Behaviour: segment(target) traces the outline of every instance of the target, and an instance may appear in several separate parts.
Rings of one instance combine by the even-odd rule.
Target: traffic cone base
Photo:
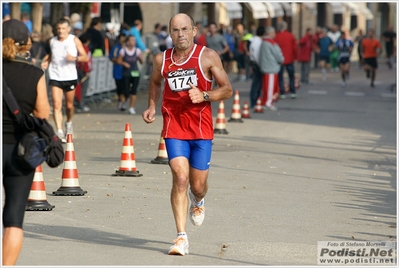
[[[136,170],[134,171],[128,170],[116,170],[114,175],[113,173],[112,176],[125,176],[140,177],[144,175],[138,172],[140,171]]]
[[[245,122],[241,119],[243,118],[231,118],[227,121],[230,122],[241,122],[239,123]]]
[[[72,134],[67,134],[67,146],[65,152],[64,166],[62,173],[62,181],[61,186],[58,190],[53,192],[53,195],[58,196],[72,196],[83,195],[87,193],[87,191],[82,190],[79,185],[78,172],[76,162],[76,158],[73,145]]]
[[[87,193],[88,192],[83,190],[79,187],[67,187],[61,186],[58,190],[53,192],[53,195],[60,196],[76,196],[83,195]]]
[[[216,134],[228,134],[227,130],[225,129],[215,129],[214,132]]]
[[[44,182],[42,171],[42,165],[38,165],[40,166],[36,167],[34,176],[29,195],[27,204],[25,208],[26,211],[48,211],[52,210],[55,206],[51,205],[47,201]]]
[[[152,162],[150,163],[157,164],[168,164],[169,162],[168,158],[159,157],[159,156],[154,159],[150,161]]]
[[[28,201],[27,205],[25,210],[28,211],[51,211],[55,206],[48,203],[47,200],[45,201]]]
[[[215,134],[228,134],[227,130],[226,129],[226,121],[224,107],[224,102],[222,99],[219,104],[218,112],[217,116],[216,123],[214,131]]]
[[[156,164],[168,164],[169,162],[167,153],[166,148],[165,142],[162,136],[160,138],[158,150],[158,154],[156,158],[151,161],[151,163]]]

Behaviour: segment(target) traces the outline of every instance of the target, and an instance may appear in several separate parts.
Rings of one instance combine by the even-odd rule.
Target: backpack
[[[10,110],[15,116],[15,120],[22,126],[25,131],[25,133],[18,145],[17,155],[16,159],[19,165],[25,169],[34,169],[45,161],[51,167],[57,167],[64,161],[64,151],[61,140],[59,138],[55,133],[53,128],[46,119],[41,119],[27,114],[21,115],[19,106],[12,92],[7,85],[3,76],[3,97]]]

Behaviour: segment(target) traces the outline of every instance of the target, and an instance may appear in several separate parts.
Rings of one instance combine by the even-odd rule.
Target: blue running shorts
[[[182,157],[180,156],[186,157],[189,161],[190,166],[196,169],[201,170],[208,170],[210,166],[211,155],[212,151],[212,140],[183,140],[168,138],[164,138],[169,161],[176,157]]]

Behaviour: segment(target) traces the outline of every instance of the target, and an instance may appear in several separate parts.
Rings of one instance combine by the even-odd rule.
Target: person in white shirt
[[[258,98],[260,97],[262,88],[262,75],[260,71],[259,63],[260,57],[260,50],[263,39],[265,33],[265,29],[263,26],[259,26],[256,31],[256,36],[252,37],[250,41],[249,52],[250,50],[250,55],[249,55],[253,72],[253,76],[252,81],[250,92],[250,104],[251,108],[254,108],[256,104]]]
[[[62,107],[63,95],[65,95],[65,104],[67,120],[65,124],[66,128],[65,134],[73,134],[72,122],[72,118],[74,111],[74,106],[75,90],[78,82],[77,69],[77,62],[88,62],[89,58],[79,38],[69,33],[71,30],[70,22],[65,18],[61,18],[57,23],[57,35],[51,39],[49,44],[50,48],[50,53],[43,58],[42,67],[44,70],[48,67],[53,105],[53,114],[55,123],[57,130],[57,134],[62,141],[66,144],[66,138],[62,126],[63,118]]]

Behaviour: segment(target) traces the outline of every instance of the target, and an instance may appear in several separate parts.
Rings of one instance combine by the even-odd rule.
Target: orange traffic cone
[[[123,141],[123,145],[119,170],[116,170],[115,174],[112,175],[114,176],[132,176],[137,177],[142,176],[136,168],[134,149],[134,143],[133,143],[131,127],[129,123],[128,122],[125,126],[125,136]]]
[[[38,165],[40,166],[36,167],[34,176],[26,207],[25,211],[48,211],[52,210],[55,206],[49,204],[46,197],[45,186],[42,171],[42,165]]]
[[[162,136],[160,138],[158,150],[158,154],[156,158],[151,161],[151,163],[156,164],[168,164],[168,157],[166,149],[165,142]]]
[[[247,101],[245,101],[243,107],[242,118],[251,118],[249,111],[249,106]]]
[[[219,104],[218,112],[217,116],[216,123],[214,131],[215,134],[228,134],[227,130],[226,129],[226,121],[224,107],[224,102],[222,99]]]
[[[62,175],[62,180],[61,187],[57,191],[53,192],[54,195],[59,196],[80,195],[84,195],[87,191],[82,190],[79,184],[78,173],[76,162],[76,158],[73,145],[72,134],[68,133],[67,136],[67,141],[65,153],[64,165]]]
[[[239,92],[240,91],[236,90],[234,98],[234,101],[232,109],[232,113],[231,118],[227,121],[230,122],[242,122],[244,121],[240,118],[242,117],[241,114],[240,103],[239,96]]]
[[[255,106],[254,113],[263,113],[263,108],[261,104],[261,98],[258,98]]]

